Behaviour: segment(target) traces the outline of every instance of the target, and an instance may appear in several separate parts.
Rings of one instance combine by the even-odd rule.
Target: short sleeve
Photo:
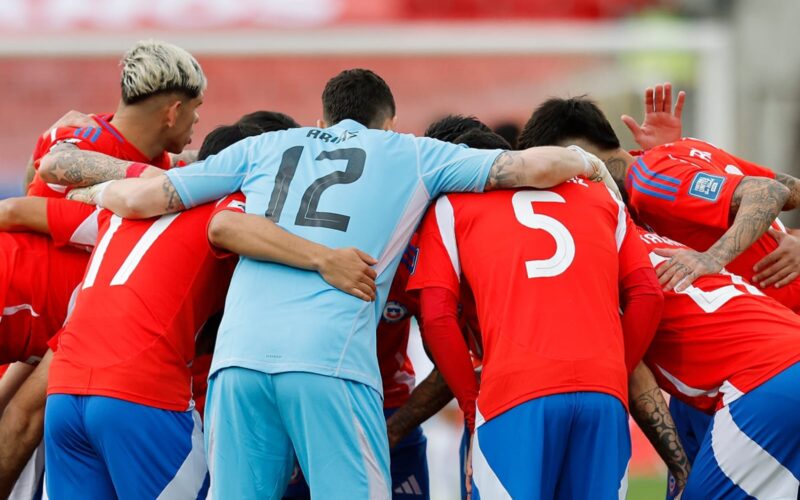
[[[218,201],[214,209],[209,216],[206,228],[206,234],[208,234],[208,228],[215,216],[220,213],[229,211],[239,213],[245,213],[245,205],[246,199],[243,193],[237,192]],[[232,253],[208,243],[214,256],[221,259],[234,255]]]
[[[497,157],[501,154],[504,150],[485,150],[471,149],[461,145],[456,145],[428,138],[415,138],[418,155],[419,174],[431,198],[436,198],[440,193],[455,192],[482,192],[486,183],[491,167]]]
[[[628,276],[635,271],[644,268],[652,268],[652,266],[647,248],[641,238],[638,230],[626,211],[625,216],[625,234],[619,249],[619,281],[621,282]]]
[[[94,247],[98,236],[98,217],[101,210],[94,206],[79,202],[60,198],[47,198],[47,220],[52,239],[57,246],[64,246],[69,245],[81,248],[89,248]]]
[[[700,158],[685,156],[668,155],[652,166],[647,161],[649,155],[644,155],[631,165],[628,176],[631,188],[630,197],[633,208],[649,222],[658,227],[655,221],[651,222],[647,217],[668,218],[673,221],[702,221],[704,226],[724,229],[728,227],[731,202],[736,189],[743,178],[741,175],[724,172]]]
[[[420,226],[416,261],[407,285],[407,291],[433,287],[440,287],[448,289],[457,297],[460,290],[460,267],[455,238],[453,213],[448,198],[445,196],[438,199],[436,204],[430,207]]]
[[[266,133],[261,136],[251,137],[240,141],[223,150],[219,154],[208,157],[203,161],[194,163],[185,167],[168,170],[165,174],[169,178],[185,207],[190,208],[219,199],[240,190],[250,169],[250,149],[254,144],[254,140],[262,140]],[[258,147],[268,147],[267,145],[259,143]]]
[[[744,176],[762,177],[775,179],[776,174],[773,170],[758,164],[731,155],[733,162],[730,167],[738,168]]]

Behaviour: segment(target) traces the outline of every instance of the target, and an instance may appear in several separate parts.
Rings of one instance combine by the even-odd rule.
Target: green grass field
[[[631,478],[629,483],[628,500],[663,500],[665,495],[666,481],[664,477],[639,477],[637,478]]]

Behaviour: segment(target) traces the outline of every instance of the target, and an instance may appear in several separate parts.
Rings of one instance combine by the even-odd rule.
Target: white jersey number
[[[573,237],[565,226],[557,220],[549,216],[534,213],[533,204],[542,202],[565,203],[564,198],[558,194],[550,191],[518,191],[512,198],[512,203],[515,215],[518,221],[526,227],[543,230],[552,236],[556,243],[556,250],[553,256],[547,259],[526,261],[525,264],[528,278],[553,277],[561,274],[572,264],[575,254],[575,245]]]
[[[176,213],[162,216],[150,225],[130,252],[110,282],[111,286],[125,284],[147,251],[157,239],[181,213]],[[94,285],[99,269],[112,238],[122,223],[122,219],[114,214],[110,219],[108,228],[96,247],[83,282],[82,289],[88,288]]]
[[[720,287],[716,289],[705,291],[691,285],[679,293],[687,295],[706,313],[713,313],[723,306],[729,301],[734,298],[741,295],[747,294],[763,296],[762,292],[739,276],[723,270],[718,274],[728,275],[732,284]],[[650,259],[654,267],[669,259],[651,252]]]

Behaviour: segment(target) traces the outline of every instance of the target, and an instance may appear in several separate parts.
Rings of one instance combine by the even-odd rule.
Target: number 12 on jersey
[[[322,227],[346,232],[349,224],[350,217],[342,214],[329,212],[321,212],[317,210],[323,192],[332,186],[339,184],[350,184],[359,179],[363,173],[366,157],[365,151],[359,148],[348,148],[321,152],[314,161],[333,160],[343,160],[347,162],[344,171],[336,171],[316,179],[305,191],[301,199],[300,207],[295,218],[295,225],[302,226]],[[288,194],[289,187],[295,175],[304,147],[299,145],[284,151],[265,215],[277,223],[280,219]]]

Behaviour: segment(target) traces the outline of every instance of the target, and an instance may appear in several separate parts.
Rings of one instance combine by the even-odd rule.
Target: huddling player
[[[330,80],[323,94],[324,119],[320,128],[300,128],[248,138],[202,163],[172,171],[159,178],[120,180],[87,192],[105,206],[127,216],[148,217],[198,205],[241,188],[246,195],[248,216],[269,217],[297,234],[330,246],[355,245],[378,257],[378,301],[367,306],[331,288],[315,274],[242,257],[233,279],[216,347],[207,407],[208,449],[214,495],[279,497],[288,482],[295,451],[312,491],[333,498],[387,498],[390,494],[386,425],[380,404],[380,380],[375,353],[375,328],[391,279],[412,231],[429,200],[442,192],[528,185],[548,187],[580,174],[600,179],[603,165],[585,153],[556,148],[539,148],[519,152],[479,151],[387,131],[394,126],[394,100],[385,82],[369,70],[349,70]],[[266,455],[259,443],[274,443]],[[267,317],[268,333],[261,328]]]
[[[78,150],[100,151],[119,158],[147,162],[167,169],[172,163],[169,152],[180,153],[190,141],[206,81],[200,67],[191,55],[176,46],[162,42],[149,41],[136,44],[122,59],[121,98],[116,113],[88,118],[69,113],[39,139],[32,158],[36,169],[50,153]],[[19,304],[8,304],[4,326],[13,330],[3,341],[3,349],[26,343],[30,360],[41,358],[46,350],[43,345],[63,323],[71,291],[64,291],[68,284],[73,289],[82,276],[89,255],[72,250],[55,250],[47,238],[29,235],[7,235],[5,239],[24,239],[26,252],[7,252],[8,259],[16,259],[14,270],[28,286],[38,290],[38,297],[19,302],[20,296],[12,295],[7,298]],[[0,494],[8,494],[21,469],[41,439],[43,404],[42,398],[49,357],[39,367],[39,374],[28,381],[24,390],[11,400],[0,422],[0,433],[14,436],[0,452]],[[40,232],[47,232],[46,203],[43,199],[30,198],[3,201],[4,230],[29,227]],[[64,186],[48,185],[36,174],[27,191],[33,196],[64,197]],[[101,171],[87,171],[83,178],[73,179],[78,186],[104,178]],[[26,327],[21,320],[38,326],[34,338],[26,340]],[[83,126],[69,126],[70,121],[83,121]],[[28,258],[37,262],[26,264]]]
[[[698,453],[685,497],[697,498],[718,491],[721,498],[783,498],[786,492],[797,491],[796,442],[779,437],[792,434],[791,422],[778,423],[778,415],[791,413],[797,402],[790,390],[781,405],[765,403],[757,394],[771,394],[795,382],[797,322],[791,311],[762,296],[768,294],[786,306],[795,308],[797,280],[786,254],[793,237],[773,229],[764,234],[771,224],[783,229],[775,219],[780,210],[795,207],[797,195],[794,179],[732,156],[701,141],[668,137],[667,143],[651,149],[636,159],[623,150],[601,111],[591,101],[580,99],[552,99],[535,111],[520,140],[526,144],[554,144],[579,141],[605,158],[617,181],[625,188],[634,214],[642,223],[661,228],[670,238],[649,234],[642,239],[654,248],[650,256],[666,289],[665,319],[646,358],[663,385],[677,396],[671,403],[682,438],[693,457]],[[726,274],[722,261],[731,272],[734,267],[765,287],[760,290],[739,276]],[[706,252],[701,253],[674,242],[671,235],[691,241]],[[707,411],[717,410],[709,429],[710,418],[677,401],[690,401],[694,407]],[[668,113],[672,98],[663,96],[662,113]],[[692,285],[692,281],[707,273],[710,278]]]

